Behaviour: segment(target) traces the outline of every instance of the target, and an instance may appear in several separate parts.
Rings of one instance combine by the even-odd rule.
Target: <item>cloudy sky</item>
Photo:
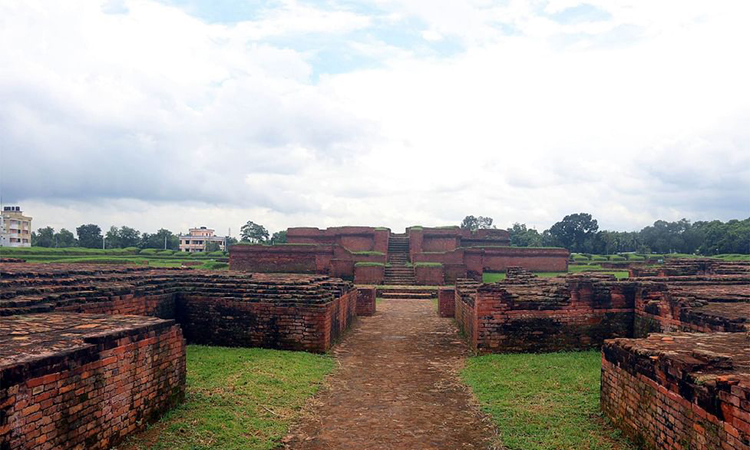
[[[224,232],[253,219],[273,231],[291,226],[375,225],[401,230],[407,225],[455,225],[467,214],[492,216],[500,227],[521,221],[543,230],[570,212],[591,212],[605,229],[636,230],[658,219],[725,219],[750,217],[750,60],[748,56],[750,1],[558,0],[543,1],[439,0],[304,1],[218,0],[0,0],[0,171],[4,204],[18,204],[34,218],[34,225],[73,228],[79,224],[128,225],[149,232],[163,226],[177,232],[199,224]]]

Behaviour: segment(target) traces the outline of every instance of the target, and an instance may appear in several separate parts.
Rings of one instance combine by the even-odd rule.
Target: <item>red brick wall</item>
[[[438,292],[438,313],[440,317],[454,317],[455,315],[456,302],[455,295],[455,288],[440,288]]]
[[[333,248],[329,245],[279,245],[273,246],[251,245],[235,245],[230,247],[230,270],[266,273],[291,273],[326,274],[330,273],[331,260],[333,259]]]
[[[87,338],[89,345],[63,357],[59,354],[31,362],[33,366],[14,373],[4,370],[0,395],[0,448],[27,449],[105,449],[120,442],[129,434],[142,430],[167,410],[181,401],[184,395],[185,377],[185,344],[179,327],[170,322],[159,328],[143,330],[114,338],[107,336]],[[17,376],[27,377],[18,381]]]
[[[57,308],[54,311],[107,314],[141,315],[157,317],[165,319],[173,319],[175,316],[175,294],[168,294],[148,295],[126,294],[104,297],[100,297],[89,299],[81,298],[81,303],[68,304]]]
[[[357,316],[373,316],[376,310],[376,288],[367,288],[359,287],[357,290],[357,309],[356,307]]]
[[[602,409],[609,418],[632,439],[646,448],[706,450],[724,449],[729,450],[750,450],[750,386],[728,370],[712,368],[710,364],[692,357],[693,362],[687,365],[675,360],[668,354],[657,355],[632,349],[630,345],[640,346],[632,340],[607,341],[603,349],[601,395],[600,399]],[[696,375],[703,377],[703,381],[696,379]]]
[[[457,295],[455,296],[455,318],[460,330],[467,340],[470,347],[473,349],[477,349],[477,318],[476,311],[472,302],[467,298]]]
[[[382,284],[385,277],[385,268],[384,264],[379,266],[355,266],[354,271],[354,282],[357,284]]]
[[[444,270],[443,266],[426,266],[414,265],[416,283],[417,285],[436,286],[445,285]]]
[[[357,305],[357,290],[352,290],[342,296],[326,303],[316,304],[269,302],[261,302],[232,298],[219,298],[194,295],[180,295],[178,299],[178,319],[183,328],[187,340],[197,344],[227,346],[258,347],[316,352],[324,353],[348,326],[356,315]]]
[[[563,283],[542,282],[538,285],[504,285],[482,284],[471,298],[456,302],[456,318],[475,350],[481,353],[500,352],[548,352],[597,347],[607,338],[632,335],[633,317],[633,286],[625,283],[609,283],[603,284],[573,280],[568,280]],[[459,308],[472,310],[463,312],[459,319]],[[458,285],[459,295],[463,288]],[[470,322],[468,316],[476,321]]]

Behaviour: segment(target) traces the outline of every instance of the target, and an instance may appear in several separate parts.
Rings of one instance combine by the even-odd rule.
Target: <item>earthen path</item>
[[[489,449],[496,436],[489,420],[478,411],[469,392],[457,376],[468,351],[451,320],[437,317],[434,304],[424,300],[380,300],[376,316],[359,318],[356,327],[333,351],[339,366],[328,381],[328,386],[309,405],[303,419],[284,440],[286,448],[307,450],[370,449]]]

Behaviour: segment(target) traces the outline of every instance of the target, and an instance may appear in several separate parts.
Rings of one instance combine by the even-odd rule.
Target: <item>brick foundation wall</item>
[[[334,254],[333,245],[320,244],[322,245],[275,245],[271,246],[259,245],[234,245],[229,248],[230,256],[229,260],[230,270],[263,273],[286,273],[329,274],[331,270],[331,262]]]
[[[747,374],[750,343],[744,333],[718,333],[720,334],[666,335],[654,335],[648,339],[618,339],[606,342],[603,348],[601,396],[601,407],[607,416],[632,439],[646,449],[750,450],[750,379]]]
[[[440,317],[454,317],[455,315],[456,304],[455,293],[455,288],[440,288],[438,291],[438,313]]]
[[[414,268],[416,284],[418,285],[431,286],[440,286],[445,284],[444,270],[444,266],[421,266],[417,264]]]
[[[618,336],[625,337],[632,335],[633,317],[634,285],[627,283],[618,283],[606,278],[589,280],[583,277],[569,277],[550,280],[540,279],[532,282],[487,284],[463,282],[457,283],[456,307],[455,312],[457,323],[467,337],[473,349],[481,353],[498,352],[547,352],[599,347],[605,339]]]
[[[69,325],[72,333],[89,330],[88,334],[75,343],[61,344],[64,348],[59,351],[46,338],[43,351],[12,364],[5,363],[0,374],[0,449],[105,449],[120,442],[130,434],[143,429],[184,398],[185,376],[185,343],[179,327],[172,321],[116,316],[96,316],[60,314],[43,314],[35,318],[44,322],[35,328],[57,324]],[[19,332],[23,325],[15,324],[15,332]],[[35,316],[22,319],[28,324]],[[97,321],[103,331],[97,332]],[[108,326],[116,328],[109,332]]]
[[[376,308],[376,288],[371,288],[357,287],[357,305],[356,310],[357,316],[371,316],[375,314]]]
[[[371,266],[368,265],[364,266],[354,266],[354,283],[359,284],[369,285],[376,284],[383,284],[385,277],[385,265]]]
[[[245,299],[212,297],[200,295],[180,295],[178,299],[178,319],[183,328],[186,339],[191,343],[235,347],[257,347],[315,352],[322,353],[327,351],[335,341],[350,325],[356,316],[357,308],[357,291],[353,290],[337,298],[324,303],[312,304],[249,301]]]
[[[171,319],[175,318],[175,295],[171,293],[167,294],[149,295],[124,294],[103,298],[102,297],[86,300],[82,298],[82,303],[65,305],[54,309],[54,311],[104,314],[138,315],[151,316],[166,319]]]

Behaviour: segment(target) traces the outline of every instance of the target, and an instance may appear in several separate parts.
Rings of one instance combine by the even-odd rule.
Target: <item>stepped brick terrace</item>
[[[326,352],[351,324],[357,314],[373,314],[375,305],[374,289],[357,291],[351,283],[321,275],[259,274],[59,264],[41,265],[11,263],[0,266],[0,448],[107,448],[146,425],[183,398],[185,385],[185,342],[213,345],[259,347]]]
[[[509,267],[520,266],[532,271],[566,271],[570,254],[565,248],[511,248],[508,231],[493,229],[471,231],[457,227],[437,228],[411,227],[402,234],[396,234],[385,228],[361,227],[337,227],[323,230],[315,228],[291,228],[287,230],[287,243],[278,245],[236,245],[230,248],[230,269],[252,272],[319,273],[353,280],[358,284],[417,285],[435,285],[452,284],[459,278],[470,278],[480,280],[484,272],[503,272]]]

